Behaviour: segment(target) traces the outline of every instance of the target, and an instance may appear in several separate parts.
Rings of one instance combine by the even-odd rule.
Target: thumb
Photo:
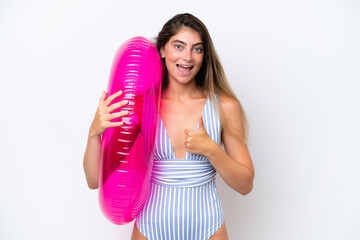
[[[201,128],[205,128],[204,125],[203,118],[203,114],[201,114],[201,116],[199,120],[199,130]]]
[[[184,131],[185,135],[188,135],[191,131],[189,129],[185,128]]]

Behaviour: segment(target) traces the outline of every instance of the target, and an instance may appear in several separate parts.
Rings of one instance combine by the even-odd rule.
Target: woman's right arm
[[[129,113],[126,111],[122,111],[115,113],[109,114],[114,110],[127,104],[127,99],[114,104],[110,105],[111,102],[122,94],[122,91],[115,93],[107,98],[106,99],[106,94],[104,90],[100,99],[96,114],[90,128],[89,132],[88,139],[83,161],[84,172],[85,172],[87,183],[90,189],[98,189],[100,167],[101,151],[101,136],[106,129],[110,127],[115,127],[123,125],[123,122],[110,122],[110,120],[124,116]]]

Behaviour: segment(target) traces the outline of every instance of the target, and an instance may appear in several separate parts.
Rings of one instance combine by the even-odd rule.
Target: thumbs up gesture
[[[203,118],[202,114],[198,121],[199,125],[199,126],[198,130],[186,129],[184,130],[185,134],[185,146],[187,147],[187,151],[194,154],[202,154],[206,153],[211,144],[212,140],[209,136],[204,126]]]

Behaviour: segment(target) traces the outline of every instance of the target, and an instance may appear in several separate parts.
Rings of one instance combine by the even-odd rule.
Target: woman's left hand
[[[212,140],[209,136],[204,126],[203,119],[203,118],[202,114],[199,120],[199,126],[198,130],[186,129],[184,130],[185,134],[185,146],[187,147],[187,151],[194,154],[203,154],[207,152],[211,145],[213,141]]]

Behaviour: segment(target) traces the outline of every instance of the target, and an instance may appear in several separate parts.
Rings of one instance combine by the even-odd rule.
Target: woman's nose
[[[186,61],[191,61],[193,56],[192,55],[192,51],[187,49],[183,52],[184,54],[183,55],[183,59]]]

